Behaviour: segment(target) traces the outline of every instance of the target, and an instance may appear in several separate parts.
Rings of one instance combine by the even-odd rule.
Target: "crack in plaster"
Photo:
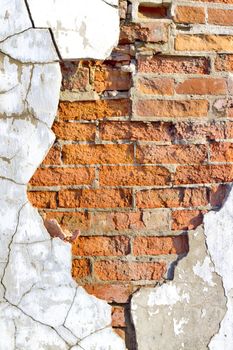
[[[119,27],[118,11],[110,6],[105,6],[101,0],[94,0],[88,4],[96,6],[86,18],[85,27],[85,37],[90,43],[91,51],[86,52],[87,48],[77,45],[76,51],[70,51],[74,46],[74,37],[62,41],[49,23],[50,19],[57,23],[66,16],[67,5],[66,1],[46,1],[46,8],[33,0],[14,0],[8,3],[9,11],[3,30],[4,35],[0,36],[0,61],[1,67],[0,92],[0,148],[2,152],[0,159],[0,219],[1,225],[0,280],[0,350],[49,350],[53,349],[60,350],[82,349],[87,350],[125,350],[124,341],[112,331],[111,325],[111,308],[107,303],[88,294],[73,281],[71,274],[71,245],[49,236],[37,211],[27,202],[26,185],[54,142],[54,135],[50,129],[55,116],[58,104],[61,80],[58,51],[64,47],[62,58],[80,58],[79,50],[82,58],[91,57],[104,59],[118,41]],[[74,22],[82,22],[86,9],[76,1],[70,8]],[[103,26],[103,16],[108,18],[109,38],[102,44],[98,39],[106,29],[106,22]],[[64,28],[68,34],[80,35],[79,28],[71,21],[72,27]],[[102,5],[97,24],[89,20],[96,15],[95,9]],[[47,11],[50,4],[60,10],[56,13]],[[22,10],[16,17],[15,8]],[[34,12],[35,6],[39,6],[39,11]],[[39,25],[40,20],[47,25]]]

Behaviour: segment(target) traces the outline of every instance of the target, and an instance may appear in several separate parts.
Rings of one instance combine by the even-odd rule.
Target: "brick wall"
[[[105,62],[84,61],[62,63],[63,81],[59,111],[53,130],[57,137],[56,142],[47,157],[30,182],[28,197],[47,219],[56,219],[63,229],[73,232],[79,228],[82,234],[73,242],[73,274],[78,283],[84,285],[89,292],[113,304],[113,324],[123,337],[126,330],[127,347],[133,349],[133,330],[130,322],[129,307],[130,295],[141,286],[153,285],[168,275],[169,263],[188,251],[188,232],[202,223],[204,213],[221,206],[233,176],[233,154],[232,150],[233,128],[233,103],[231,99],[233,83],[230,73],[233,69],[233,55],[226,53],[233,50],[233,1],[229,0],[209,1],[184,1],[163,5],[143,3],[139,5],[121,0],[121,35],[119,45]]]

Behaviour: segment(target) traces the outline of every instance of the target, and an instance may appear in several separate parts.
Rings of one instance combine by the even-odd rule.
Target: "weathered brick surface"
[[[178,6],[176,7],[175,16],[175,22],[180,23],[198,23],[202,24],[205,23],[205,12],[204,7],[200,7],[184,6]]]
[[[97,261],[94,265],[94,273],[96,277],[100,280],[105,281],[111,280],[116,281],[130,281],[151,280],[156,281],[161,279],[166,271],[166,262],[129,262],[118,260],[103,260]]]
[[[190,117],[203,117],[207,116],[208,110],[208,100],[139,100],[136,104],[136,115],[144,117],[163,117],[167,118],[168,117],[172,118],[185,117],[185,118]]]
[[[129,317],[127,312],[131,294],[140,286],[153,285],[165,275],[167,262],[188,251],[188,233],[203,222],[203,216],[208,210],[220,208],[233,180],[233,80],[231,76],[233,69],[232,0],[201,0],[172,2],[171,7],[162,5],[150,6],[146,2],[139,1],[139,11],[132,13],[130,1],[120,0],[121,29],[120,42],[105,62],[96,61],[62,62],[63,81],[58,113],[53,129],[57,141],[31,180],[28,189],[28,197],[32,204],[39,208],[44,218],[57,220],[63,230],[68,230],[73,233],[80,229],[80,235],[73,241],[73,274],[76,281],[84,286],[88,292],[114,304],[113,314],[113,325],[124,337]],[[132,345],[126,336],[127,348],[133,350]]]
[[[209,70],[209,59],[205,57],[191,57],[169,56],[139,56],[138,61],[138,66],[139,72],[150,73],[156,73],[177,74],[208,74]]]

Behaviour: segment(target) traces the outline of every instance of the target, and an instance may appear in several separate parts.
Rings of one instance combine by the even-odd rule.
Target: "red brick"
[[[61,163],[61,150],[59,146],[55,145],[49,151],[47,155],[42,164],[45,165],[60,165]]]
[[[118,69],[115,69],[107,67],[102,68],[95,71],[94,84],[94,86],[95,90],[99,93],[108,90],[106,91],[117,90],[129,90],[131,87],[131,73],[125,72]]]
[[[144,56],[140,55],[138,59],[138,68],[140,72],[149,73],[158,73],[163,74],[161,73],[180,74],[208,74],[209,72],[210,62],[208,58],[200,57],[192,57],[170,56],[160,56],[156,55],[152,56]]]
[[[188,252],[188,240],[187,236],[182,235],[175,237],[135,237],[133,245],[133,252],[135,256],[144,255],[158,255],[179,254],[183,254]]]
[[[100,184],[110,186],[143,186],[164,185],[170,183],[170,172],[166,168],[162,167],[142,166],[144,167],[122,166],[120,167],[100,167]]]
[[[105,122],[100,125],[100,135],[101,139],[110,141],[111,140],[130,140],[152,141],[170,141],[172,137],[171,128],[173,123],[167,122],[141,122],[131,121],[129,122]]]
[[[68,190],[60,191],[58,197],[59,203],[59,207],[76,208],[80,207],[81,208],[117,208],[132,207],[132,196],[130,190],[122,189],[104,189],[92,190],[84,189],[82,190]]]
[[[211,186],[210,197],[210,202],[211,206],[216,207],[221,207],[223,204],[228,194],[230,189],[229,185],[225,185],[219,184],[221,185],[215,185]]]
[[[90,214],[85,212],[86,213],[78,212],[67,212],[63,211],[65,212],[46,212],[46,219],[48,220],[55,219],[62,228],[71,232],[73,232],[79,229],[81,232],[86,231],[91,228],[90,227]]]
[[[136,115],[140,116],[149,117],[170,117],[174,118],[181,117],[203,117],[207,116],[208,110],[208,101],[204,100],[138,100],[136,104]]]
[[[73,278],[77,281],[79,281],[79,280],[89,276],[91,273],[91,267],[89,259],[74,259],[72,262],[72,274]]]
[[[117,236],[105,237],[101,236],[89,237],[85,237],[79,236],[75,241],[72,246],[72,251],[74,255],[81,256],[119,256],[126,255],[130,253],[130,241],[128,237],[124,236]]]
[[[166,43],[168,40],[169,27],[168,23],[157,22],[155,23],[131,23],[126,25],[122,25],[121,27],[120,36],[120,43],[123,44],[131,44],[136,42],[134,41],[140,41],[156,43]]]
[[[92,183],[95,177],[95,170],[92,168],[43,168],[39,168],[34,175],[30,181],[31,186],[52,186],[73,185],[87,185]]]
[[[83,92],[88,90],[89,84],[89,79],[90,81],[89,72],[89,68],[87,67],[80,67],[80,63],[76,62],[64,62],[64,60],[61,64],[62,74],[62,90],[71,90]]]
[[[108,100],[86,101],[78,102],[80,101],[74,102],[60,102],[59,107],[59,118],[62,120],[90,120],[103,119],[109,117],[113,117],[130,116],[131,112],[131,103],[129,99],[116,99],[112,100]]]
[[[185,166],[178,166],[176,172],[174,180],[175,184],[185,184],[204,183],[233,182],[233,165],[229,164],[225,165],[207,165]]]
[[[62,140],[83,141],[94,141],[95,139],[95,134],[96,128],[95,124],[82,123],[68,122],[55,122],[53,125],[53,130],[57,138]]]
[[[114,306],[112,309],[112,327],[125,327],[126,325],[125,315],[125,311],[124,307],[120,306]]]
[[[44,191],[45,192],[39,191],[31,191],[27,193],[28,198],[32,205],[37,208],[44,208],[53,209],[57,208],[57,194],[56,192],[52,192]]]
[[[207,94],[212,95],[217,95],[226,94],[227,92],[227,85],[226,80],[225,80],[221,78],[193,78],[186,80],[183,82],[178,84],[176,88],[176,92],[179,94],[190,94],[203,95]]]
[[[138,80],[137,85],[137,91],[138,91],[143,94],[162,95],[173,95],[174,93],[174,80],[169,78],[155,78],[143,77]]]
[[[147,6],[147,5],[143,3],[139,5],[138,12],[138,16],[141,20],[142,19],[146,18],[151,19],[166,18],[167,16],[167,7],[158,5],[152,6]]]
[[[111,302],[120,303],[127,303],[129,300],[131,294],[132,294],[133,290],[132,286],[124,284],[125,285],[119,284],[92,284],[90,285],[84,285],[84,287],[88,293],[94,295],[98,298],[105,300],[111,303]]]
[[[177,6],[175,10],[175,19],[174,17],[175,22],[180,23],[191,23],[195,24],[199,23],[201,24],[205,23],[205,12],[204,7],[181,6]]]
[[[173,133],[175,141],[179,140],[192,141],[202,141],[220,139],[224,139],[225,137],[225,122],[217,122],[215,121],[203,123],[196,123],[188,121],[186,122],[179,122],[174,125],[174,129]]]
[[[187,189],[183,188],[179,188],[175,189],[174,188],[170,189],[154,189],[141,191],[137,193],[136,198],[136,203],[138,208],[173,208],[184,207],[188,208],[189,207],[204,206],[208,205],[207,191],[206,188],[193,188]]]
[[[120,164],[118,163],[128,164],[133,163],[133,145],[120,144],[116,144],[112,145],[111,144],[105,145],[77,145],[71,144],[73,145],[64,145],[63,147],[62,154],[63,160],[65,164],[84,164],[82,165],[91,164]]]
[[[102,234],[116,231],[124,232],[130,230],[141,230],[145,228],[142,218],[142,213],[138,211],[139,212],[97,212],[91,213],[91,227],[94,232],[98,234]]]
[[[227,143],[229,142],[223,143],[217,142],[210,145],[210,161],[213,162],[232,162],[233,160],[233,143]]]
[[[228,9],[224,10],[226,9],[209,8],[208,11],[208,22],[211,24],[213,24],[227,26],[232,26],[233,24],[233,10]]]
[[[128,281],[151,280],[160,280],[166,272],[166,266],[165,262],[129,262],[117,260],[104,260],[100,261],[96,261],[94,264],[94,272],[97,279],[104,281]]]
[[[175,230],[191,230],[196,228],[203,223],[203,215],[202,211],[198,210],[180,210],[178,211],[174,211],[172,214],[173,223],[172,224],[172,229]]]
[[[206,145],[170,145],[166,146],[148,145],[139,145],[137,148],[136,158],[138,163],[142,163],[147,164],[147,163],[156,164],[183,164],[188,163],[186,164],[199,163],[204,162],[207,158],[207,150]]]

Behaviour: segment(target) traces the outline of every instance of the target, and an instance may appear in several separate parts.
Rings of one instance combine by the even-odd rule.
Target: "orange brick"
[[[217,142],[210,145],[210,160],[213,162],[232,162],[233,160],[233,143],[223,143]]]
[[[60,147],[56,145],[51,148],[48,153],[42,164],[45,165],[60,165],[61,163],[61,151]]]
[[[193,78],[191,79],[186,80],[183,82],[178,84],[176,88],[176,92],[179,94],[190,94],[203,95],[207,94],[212,95],[217,95],[226,94],[227,92],[227,84],[225,80],[221,78]]]
[[[53,130],[57,138],[62,140],[83,141],[87,140],[90,141],[94,141],[95,139],[95,132],[96,128],[95,124],[82,123],[68,122],[55,122],[53,125]]]
[[[209,8],[208,11],[208,22],[211,24],[213,24],[227,26],[232,26],[233,24],[233,10],[227,9],[226,10],[222,9],[213,8]]]
[[[180,34],[176,36],[175,43],[175,50],[180,51],[192,51],[190,52],[197,51],[205,52],[208,51],[221,51],[232,52],[233,48],[233,36],[229,35],[201,34],[188,35],[186,34]]]
[[[57,208],[57,194],[56,192],[52,192],[44,191],[45,192],[39,191],[31,191],[27,193],[28,198],[32,205],[37,208],[44,208],[53,209]]]
[[[175,237],[135,237],[133,245],[133,252],[135,256],[144,255],[158,255],[179,254],[183,254],[188,252],[188,237],[184,235],[182,235]]]
[[[172,124],[169,122],[141,122],[131,121],[129,122],[105,122],[100,125],[100,137],[104,140],[132,140],[153,141],[170,141],[172,137],[171,130]]]
[[[130,253],[130,241],[128,237],[124,236],[117,236],[105,237],[101,236],[89,237],[85,237],[79,236],[74,242],[72,246],[72,251],[74,255],[81,256],[119,256],[126,255]]]
[[[163,167],[157,167],[147,166],[139,167],[127,166],[129,167],[124,166],[118,167],[100,167],[100,185],[117,186],[143,186],[164,185],[170,183],[170,174],[169,170]]]
[[[233,182],[233,165],[229,164],[224,165],[214,165],[182,166],[178,166],[176,172],[174,180],[175,184],[183,184],[206,183]]]
[[[94,271],[95,275],[99,280],[106,281],[128,281],[151,280],[160,280],[166,272],[166,266],[165,262],[128,262],[117,260],[103,260],[101,261],[96,261],[94,264]]]
[[[202,211],[198,210],[181,210],[179,211],[174,211],[172,215],[173,222],[172,225],[172,229],[175,230],[191,230],[196,228],[203,223],[203,215]]]
[[[231,54],[221,54],[217,56],[215,62],[215,69],[218,71],[233,71],[233,55]]]
[[[128,164],[133,163],[133,145],[120,144],[116,144],[112,145],[108,144],[109,145],[64,145],[62,152],[63,160],[65,164],[84,164],[82,165],[91,164],[120,164],[118,163]]]
[[[151,56],[142,56],[144,55],[138,57],[138,66],[139,72],[150,73],[158,73],[163,74],[161,73],[172,74],[208,74],[209,72],[210,62],[208,58],[200,57],[192,57],[170,56],[161,56],[157,55]]]
[[[124,307],[120,306],[114,306],[112,309],[112,327],[125,327],[126,325],[125,315],[125,311]]]
[[[73,277],[76,281],[84,278],[89,276],[91,273],[91,267],[89,259],[74,259],[72,262],[72,275]]]
[[[95,170],[92,168],[44,168],[46,169],[39,168],[34,175],[30,181],[31,186],[51,186],[74,185],[87,185],[92,183],[95,177]]]
[[[131,104],[130,100],[126,99],[115,99],[113,100],[100,100],[96,101],[68,102],[60,102],[59,107],[59,118],[62,120],[88,120],[103,119],[109,117],[113,117],[130,116],[131,112]]]
[[[94,295],[98,298],[108,301],[109,303],[113,302],[118,303],[127,303],[133,291],[132,285],[112,284],[89,284],[84,286],[85,289],[89,294]]]
[[[131,191],[124,189],[106,189],[92,190],[84,189],[82,190],[68,190],[60,191],[58,197],[59,203],[59,207],[76,208],[80,207],[81,208],[115,208],[132,207],[132,196]]]
[[[204,162],[207,158],[207,150],[206,145],[170,145],[166,146],[148,145],[139,145],[137,148],[136,158],[138,163],[142,163],[147,164],[147,163],[158,164],[181,164],[188,163],[186,164],[199,163]]]
[[[136,198],[137,208],[171,208],[186,207],[186,208],[190,207],[203,206],[208,205],[207,191],[206,188],[193,188],[191,189],[180,188],[176,189],[154,189],[141,191],[137,193]]]
[[[194,24],[199,23],[201,24],[205,23],[205,11],[203,7],[182,6],[177,6],[175,12],[175,19],[174,17],[175,22],[180,23],[192,23]]]
[[[86,231],[90,228],[90,214],[85,212],[86,213],[78,212],[67,212],[63,211],[65,212],[46,212],[45,216],[47,220],[55,219],[62,228],[67,230],[71,232],[73,232],[79,229],[81,232]]]
[[[108,91],[115,90],[129,90],[131,87],[131,73],[125,72],[118,69],[115,69],[107,67],[101,67],[101,69],[97,69],[95,72],[94,81],[94,86],[95,90],[99,93],[108,90]]]
[[[144,94],[161,95],[173,95],[174,93],[174,81],[173,79],[165,78],[153,78],[143,77],[138,80],[137,85],[137,89],[140,93]]]
[[[145,100],[138,100],[136,104],[136,115],[140,116],[149,117],[170,117],[174,118],[181,117],[203,117],[207,116],[208,110],[208,101],[204,100]]]

